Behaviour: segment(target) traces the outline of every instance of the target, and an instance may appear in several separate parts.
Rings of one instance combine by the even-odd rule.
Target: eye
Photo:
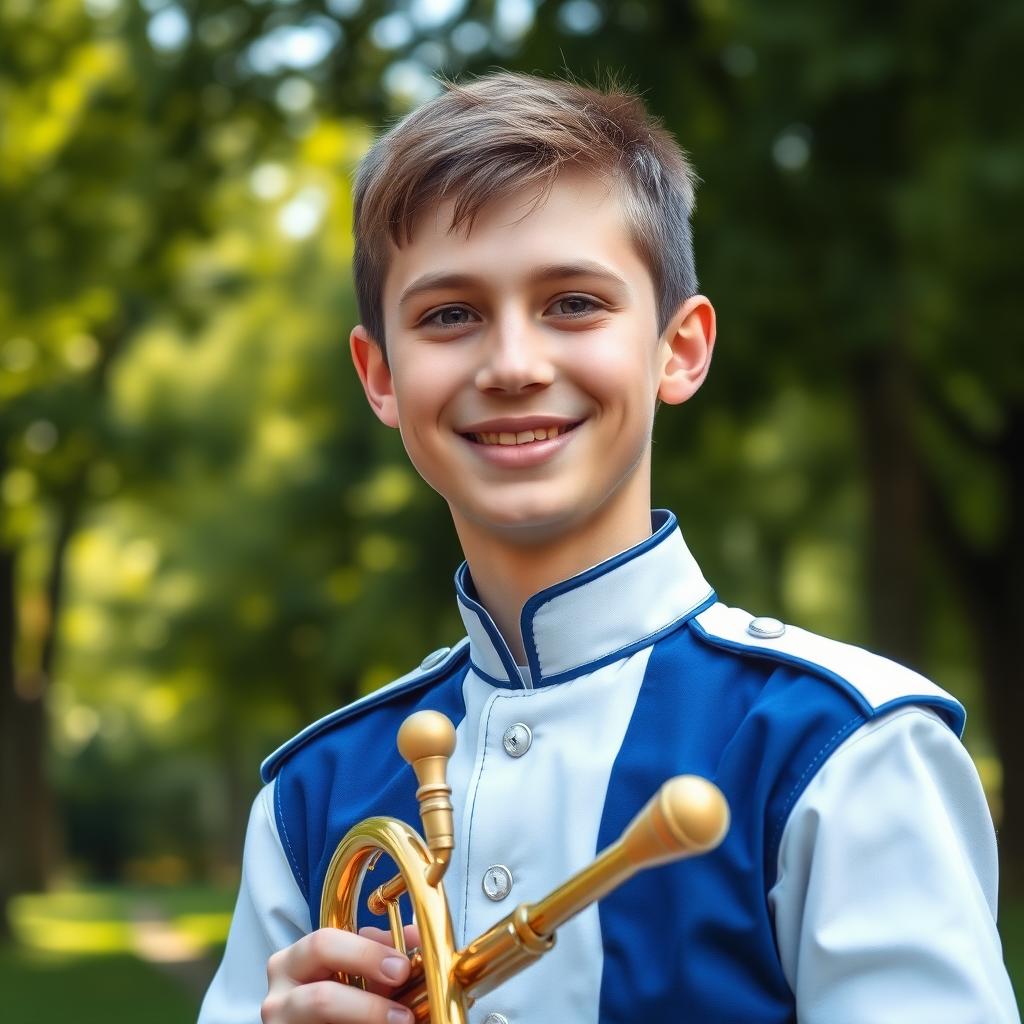
[[[451,305],[441,308],[429,314],[422,320],[420,326],[429,326],[445,328],[453,328],[465,326],[474,322],[477,318],[475,313],[467,307]]]
[[[583,295],[567,295],[556,300],[547,308],[555,314],[553,315],[571,318],[584,316],[603,308],[596,300]]]

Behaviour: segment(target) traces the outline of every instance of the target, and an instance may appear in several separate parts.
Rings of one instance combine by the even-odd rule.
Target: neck
[[[520,615],[525,602],[533,595],[639,543],[651,535],[650,502],[648,491],[618,507],[604,508],[584,522],[572,523],[526,539],[516,536],[514,531],[496,533],[453,512],[456,529],[480,600],[491,616],[518,664],[525,664],[526,660],[520,628]]]

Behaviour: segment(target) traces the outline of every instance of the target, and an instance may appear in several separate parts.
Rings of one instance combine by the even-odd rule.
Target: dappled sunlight
[[[855,637],[851,628],[857,624],[855,593],[858,582],[858,565],[847,544],[818,540],[792,546],[782,570],[782,592],[795,622],[810,630],[830,635],[842,640],[853,641]]]
[[[121,900],[103,894],[80,892],[59,892],[53,894],[22,896],[12,901],[11,916],[15,937],[28,949],[69,954],[101,954],[132,951],[132,930],[123,916],[125,908]]]
[[[203,953],[202,947],[193,934],[187,933],[172,924],[158,920],[142,920],[134,923],[132,927],[132,951],[146,961],[157,963],[176,963],[195,960]]]
[[[127,55],[125,47],[115,40],[82,43],[71,51],[63,67],[48,81],[44,78],[36,81],[31,87],[5,96],[5,129],[0,144],[0,180],[9,185],[18,185],[23,176],[35,172],[53,158],[57,152],[73,138],[80,118],[93,96],[109,85],[127,70]]]
[[[162,726],[172,721],[181,709],[185,701],[184,695],[170,685],[155,685],[147,688],[140,704],[140,710],[144,719],[152,726]]]
[[[201,911],[176,912],[176,890],[126,889],[99,892],[72,890],[18,897],[13,901],[11,916],[16,941],[26,950],[39,953],[83,956],[130,953],[147,960],[165,962],[193,960],[222,945],[226,939],[231,913],[220,908]],[[221,902],[223,897],[211,893],[207,901]]]
[[[226,940],[232,916],[230,912],[220,912],[201,914],[186,914],[175,917],[173,923],[179,933],[188,937],[201,948],[208,950],[223,944]]]
[[[409,504],[416,492],[416,479],[412,470],[404,465],[383,465],[365,483],[352,488],[350,496],[351,508],[356,515],[372,517],[393,514]]]
[[[17,926],[19,941],[29,947],[50,952],[85,954],[101,954],[132,951],[134,946],[133,930],[123,922],[111,921],[70,921],[58,918],[26,917]]]
[[[402,551],[402,543],[395,538],[381,533],[371,533],[362,540],[359,546],[358,553],[359,561],[369,572],[385,572],[397,564]]]

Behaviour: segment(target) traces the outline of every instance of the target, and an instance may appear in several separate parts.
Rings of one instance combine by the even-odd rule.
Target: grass
[[[12,907],[13,926],[21,944],[31,949],[56,953],[129,953],[134,948],[133,917],[142,910],[159,914],[178,931],[187,935],[200,953],[223,943],[229,926],[234,894],[226,889],[195,886],[176,888],[115,887],[66,890],[17,898]]]
[[[1000,911],[999,928],[1003,943],[1005,961],[1016,993],[1019,1008],[1024,1017],[1024,901],[1001,907]]]
[[[76,1024],[117,1024],[121,1022],[144,1021],[148,1024],[188,1024],[196,1019],[197,1000],[175,981],[130,954],[108,953],[85,955],[42,953],[20,947],[0,949],[0,990],[3,994],[3,1020],[9,1024],[55,1024],[72,1021]]]
[[[234,895],[230,890],[210,887],[155,888],[120,887],[75,889],[20,897],[12,903],[11,916],[17,942],[0,950],[0,990],[5,1024],[50,1024],[72,1020],[77,1024],[111,1024],[140,1020],[152,1024],[188,1024],[195,1020],[200,996],[194,984],[186,985],[181,972],[166,964],[147,962],[137,937],[136,920],[141,916],[162,918],[175,942],[205,964],[219,960],[228,928]],[[191,975],[203,977],[203,967]]]
[[[164,888],[123,887],[70,890],[17,899],[11,913],[19,943],[0,949],[0,1018],[7,1024],[115,1024],[139,1020],[151,1024],[192,1024],[198,1011],[199,995],[156,964],[146,962],[137,955],[131,924],[140,907],[158,911],[177,933],[185,935],[200,954],[215,962],[220,958],[235,893],[214,887]],[[1006,962],[1020,999],[1024,985],[1024,902],[1002,907],[1000,925]]]

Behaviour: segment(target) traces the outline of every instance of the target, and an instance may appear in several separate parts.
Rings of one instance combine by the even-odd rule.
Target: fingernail
[[[401,957],[393,956],[383,959],[381,966],[381,972],[389,981],[398,981],[404,979],[407,973],[409,961]],[[398,1024],[399,1019],[406,1021],[405,1017],[400,1018],[396,1018],[395,1024]]]
[[[387,1020],[388,1024],[411,1024],[413,1018],[411,1012],[405,1009],[394,1008],[396,1009],[390,1009],[387,1013]]]

